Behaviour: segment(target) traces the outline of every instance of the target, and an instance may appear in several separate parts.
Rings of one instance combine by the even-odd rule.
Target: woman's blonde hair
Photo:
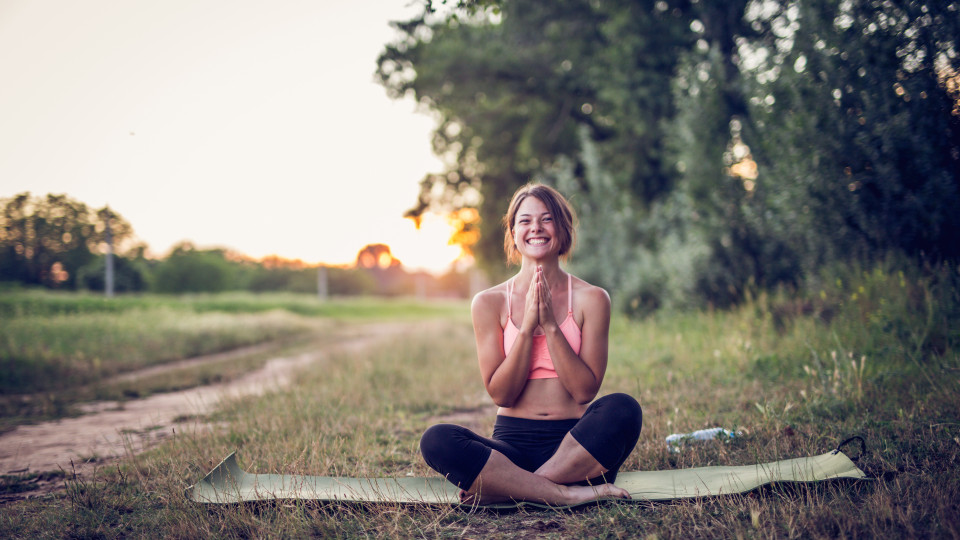
[[[576,215],[568,201],[555,188],[537,183],[529,183],[519,188],[513,196],[502,222],[504,229],[504,249],[508,263],[518,263],[522,259],[515,243],[513,234],[516,216],[520,205],[528,196],[532,196],[544,203],[553,218],[556,225],[560,247],[559,254],[562,258],[566,259],[572,251],[575,244]]]

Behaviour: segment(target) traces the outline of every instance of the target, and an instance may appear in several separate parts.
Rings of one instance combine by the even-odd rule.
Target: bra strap
[[[508,312],[508,316],[512,321],[512,302],[513,278],[508,283],[508,295],[507,300]]]
[[[568,314],[572,314],[572,275],[568,273]]]

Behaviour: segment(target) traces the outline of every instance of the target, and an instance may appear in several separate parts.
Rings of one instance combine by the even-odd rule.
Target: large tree
[[[582,244],[573,263],[579,273],[611,289],[629,307],[640,309],[697,298],[720,305],[738,301],[749,288],[799,282],[824,264],[851,259],[873,259],[895,249],[920,257],[958,258],[958,249],[958,125],[958,6],[953,2],[873,0],[764,0],[724,2],[683,1],[457,1],[467,11],[432,12],[398,25],[401,37],[382,53],[377,74],[392,95],[412,95],[441,119],[433,141],[436,152],[448,160],[448,172],[426,177],[413,216],[431,206],[479,208],[481,238],[475,253],[488,269],[501,268],[499,218],[513,189],[532,178],[561,186],[582,214]]]
[[[891,250],[934,259],[960,257],[960,151],[960,94],[957,87],[960,77],[960,5],[949,2],[851,0],[838,4],[821,0],[787,3],[756,17],[756,24],[769,30],[746,53],[758,56],[750,71],[756,103],[752,114],[764,137],[756,141],[762,174],[757,183],[767,192],[765,206],[779,218],[783,232],[811,265],[849,256],[873,259]]]
[[[481,9],[466,17],[439,17],[426,13],[418,19],[396,24],[402,36],[380,56],[378,75],[392,96],[412,94],[422,105],[439,113],[440,122],[433,139],[435,152],[446,159],[450,168],[445,173],[424,178],[420,200],[410,214],[417,215],[430,207],[454,208],[477,205],[479,212],[479,226],[481,233],[475,254],[488,271],[502,268],[500,218],[514,189],[572,162],[579,179],[584,169],[579,161],[582,128],[592,140],[600,142],[611,166],[622,172],[624,186],[641,204],[659,197],[669,189],[674,171],[665,165],[662,130],[663,119],[671,116],[670,82],[679,51],[690,45],[692,37],[681,10],[666,8],[664,2],[617,3],[565,0],[552,2],[503,2],[496,16]]]
[[[106,248],[108,225],[116,246],[133,236],[132,227],[120,215],[106,207],[96,211],[64,195],[50,195],[35,198],[28,193],[22,193],[11,198],[0,200],[2,211],[0,215],[0,281],[14,281],[30,285],[71,288],[76,288],[78,271],[96,259]]]

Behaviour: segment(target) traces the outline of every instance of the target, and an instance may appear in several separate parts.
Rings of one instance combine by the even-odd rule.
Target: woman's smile
[[[538,256],[551,251],[555,249],[550,237],[542,235],[538,235],[527,238],[524,242],[526,248],[520,252],[522,253],[526,252],[529,255],[533,255],[535,252]]]

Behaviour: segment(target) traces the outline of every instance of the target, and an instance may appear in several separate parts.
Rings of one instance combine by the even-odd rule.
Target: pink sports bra
[[[531,351],[531,366],[528,379],[558,378],[547,344],[545,334],[534,334]],[[568,309],[566,319],[558,326],[574,353],[579,354],[581,345],[581,331],[574,319],[572,309],[572,276],[568,273]],[[503,345],[505,354],[511,350],[519,333],[519,329],[512,321],[512,305],[513,279],[508,285],[508,321],[503,330]]]

